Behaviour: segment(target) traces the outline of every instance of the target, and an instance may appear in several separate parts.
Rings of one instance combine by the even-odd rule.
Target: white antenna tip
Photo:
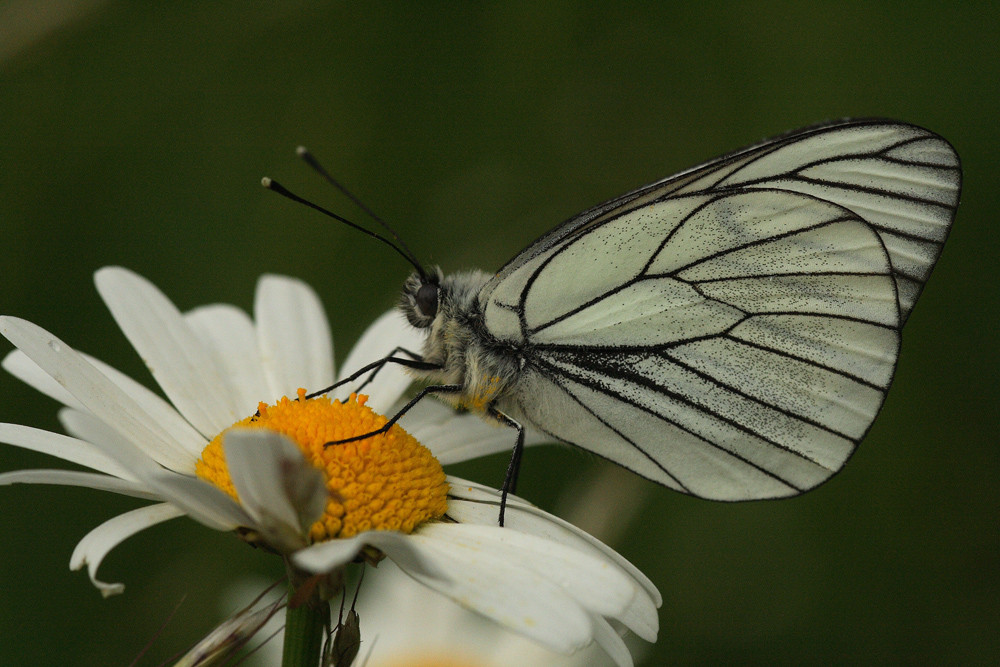
[[[261,185],[266,188],[270,188],[272,182],[271,178],[265,176],[261,180]]]
[[[296,152],[297,156],[301,157],[309,152],[307,148],[301,145],[296,148]]]

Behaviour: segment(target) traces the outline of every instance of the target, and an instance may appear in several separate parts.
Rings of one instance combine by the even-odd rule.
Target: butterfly
[[[444,276],[439,269],[426,270],[405,250],[416,270],[404,284],[399,307],[411,324],[428,332],[422,351],[383,359],[409,367],[430,383],[401,413],[430,392],[516,429],[517,437],[502,496],[515,489],[527,424],[558,441],[583,448],[671,489],[706,499],[736,501],[794,496],[818,486],[841,469],[869,430],[886,397],[898,360],[902,328],[939,256],[953,221],[961,188],[961,161],[944,138],[914,125],[879,119],[850,119],[794,131],[726,155],[595,206],[553,228],[492,274],[474,270]]]

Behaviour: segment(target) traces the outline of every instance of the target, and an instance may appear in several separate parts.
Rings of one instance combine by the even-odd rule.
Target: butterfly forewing
[[[559,225],[508,262],[484,290],[485,295],[522,264],[569,238],[624,212],[685,194],[747,188],[777,188],[811,195],[845,207],[873,226],[886,244],[897,282],[902,318],[905,322],[940,253],[956,211],[961,185],[960,161],[952,146],[941,137],[916,126],[881,120],[854,120],[829,124],[792,133],[740,150],[646,186],[592,208]]]
[[[708,189],[775,188],[803,193],[843,206],[871,225],[880,235],[887,249],[898,287],[902,321],[906,320],[940,253],[954,217],[960,191],[961,177],[958,156],[947,141],[921,128],[883,121],[859,121],[810,131],[788,137],[769,149],[766,144],[758,149],[753,159],[743,161]],[[683,187],[677,192],[696,192],[704,183],[696,182]]]
[[[583,447],[677,490],[712,499],[739,500],[793,495],[820,484],[843,466],[881,407],[895,367],[901,327],[940,252],[957,204],[960,182],[957,156],[946,141],[924,130],[888,121],[851,121],[787,135],[719,159],[600,205],[561,225],[511,260],[478,296],[488,334],[518,348],[526,366],[508,404],[513,411],[556,438]]]

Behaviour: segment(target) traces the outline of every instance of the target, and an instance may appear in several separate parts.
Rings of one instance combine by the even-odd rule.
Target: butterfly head
[[[399,308],[412,326],[425,330],[427,335],[422,351],[422,361],[439,368],[427,378],[439,383],[466,385],[467,363],[486,364],[490,369],[487,375],[498,375],[492,371],[496,360],[485,359],[477,352],[482,346],[478,338],[482,320],[477,296],[492,276],[480,271],[460,271],[444,276],[438,267],[432,269],[413,272],[405,282],[400,297]]]
[[[412,273],[404,283],[400,299],[399,307],[410,323],[415,327],[425,329],[430,327],[438,313],[443,275],[439,267],[432,267],[428,273],[418,272]]]

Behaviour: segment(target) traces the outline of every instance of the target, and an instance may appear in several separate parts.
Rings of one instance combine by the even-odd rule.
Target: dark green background
[[[495,268],[551,225],[599,201],[771,134],[842,115],[885,116],[920,124],[948,137],[964,159],[965,187],[956,225],[937,269],[907,326],[895,386],[866,442],[843,473],[817,491],[789,501],[730,505],[695,500],[642,483],[647,500],[617,548],[650,576],[664,594],[660,638],[644,664],[741,662],[750,664],[884,662],[970,664],[996,661],[1000,636],[998,618],[997,287],[998,17],[986,4],[882,3],[855,9],[836,3],[635,4],[609,9],[559,2],[485,6],[363,3],[316,8],[313,3],[66,3],[65,23],[20,2],[0,4],[0,311],[39,322],[72,344],[149,381],[92,288],[91,275],[100,265],[124,264],[152,279],[183,308],[220,300],[250,307],[254,281],[265,270],[300,276],[316,286],[331,316],[339,351],[345,352],[367,322],[391,305],[407,266],[380,246],[259,188],[265,173],[353,217],[356,211],[297,162],[292,148],[304,142],[403,234],[418,256],[446,268]],[[216,621],[218,592],[240,572],[276,575],[277,560],[183,519],[143,533],[114,550],[101,569],[105,579],[127,582],[125,595],[103,601],[83,575],[66,569],[73,546],[90,528],[137,503],[89,490],[22,486],[0,489],[0,664],[124,665],[137,655],[178,603],[184,602],[142,663],[157,665]],[[520,489],[530,500],[552,509],[568,481],[597,465],[577,451],[548,446],[528,452]],[[56,428],[55,405],[6,376],[0,379],[0,420]],[[0,470],[51,466],[48,457],[0,447]],[[501,456],[454,470],[489,484],[499,484],[505,459]]]

